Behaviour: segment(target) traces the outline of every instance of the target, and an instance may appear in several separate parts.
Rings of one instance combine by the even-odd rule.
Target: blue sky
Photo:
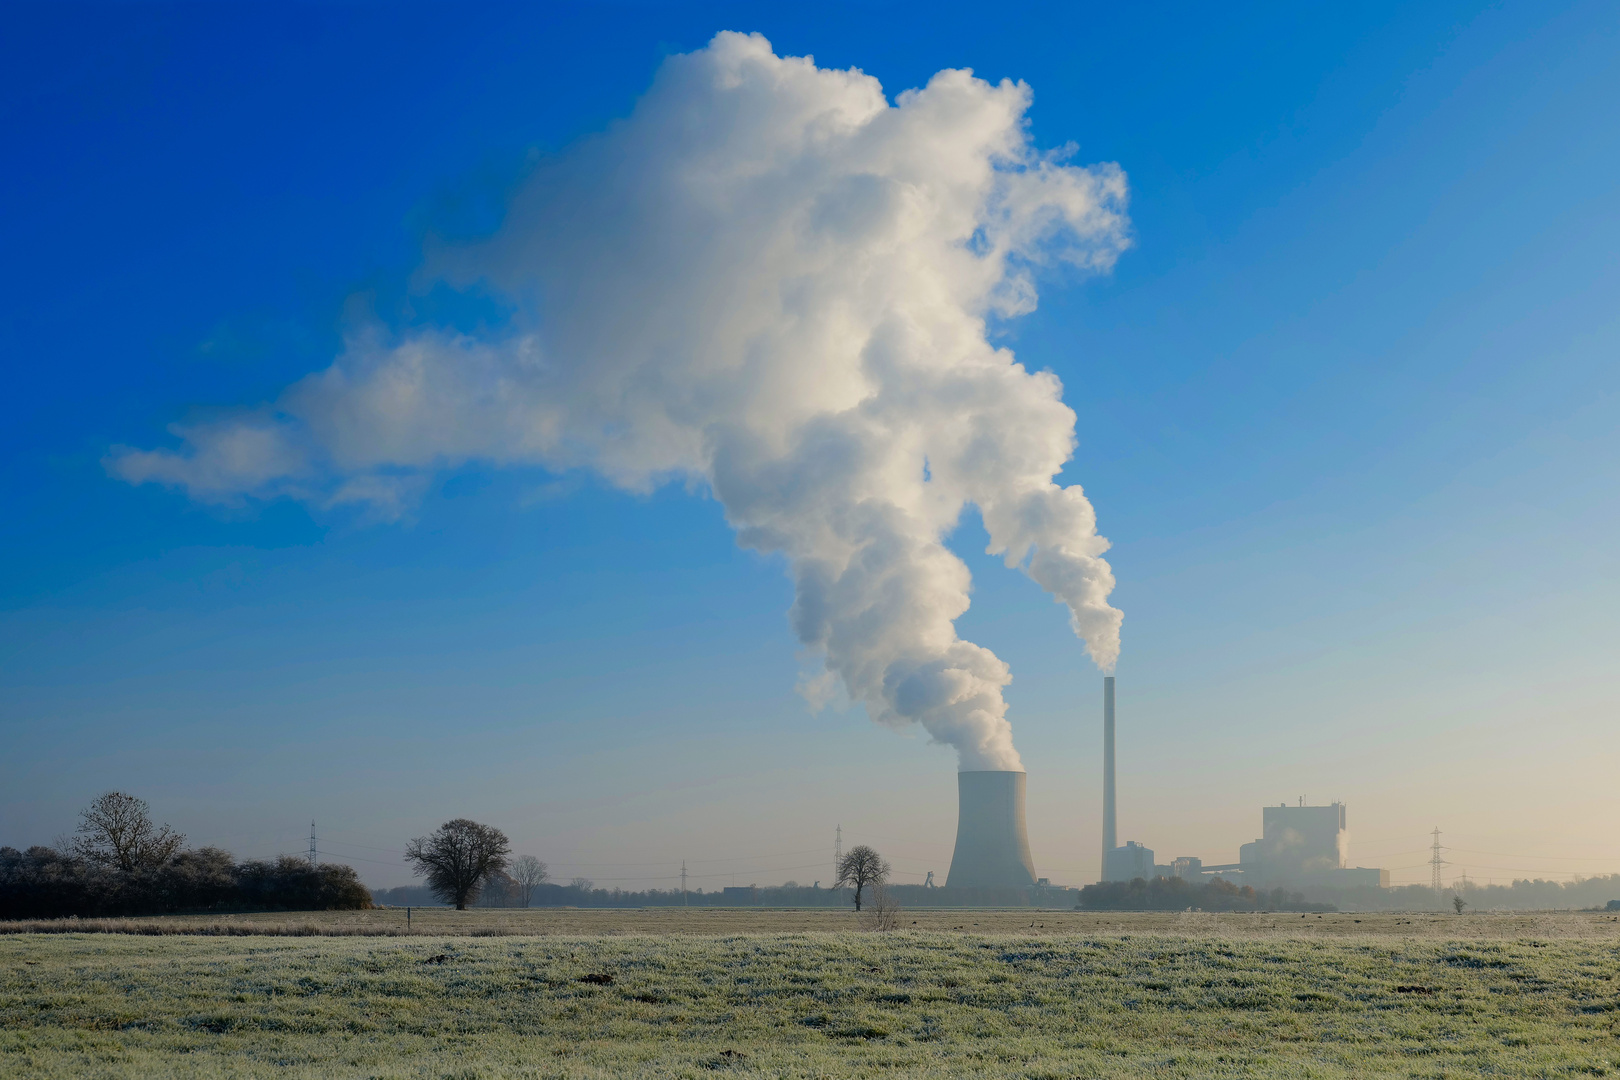
[[[259,7],[16,8],[0,51],[0,102],[9,136],[0,346],[10,381],[0,451],[0,843],[49,842],[98,791],[130,789],[195,840],[254,855],[297,849],[310,821],[375,885],[405,882],[403,840],[458,814],[496,823],[562,874],[630,885],[666,880],[684,858],[714,885],[826,877],[834,824],[892,854],[903,881],[946,870],[954,826],[954,759],[947,749],[873,726],[860,711],[812,714],[792,689],[800,668],[783,563],[739,548],[715,500],[677,485],[630,495],[580,470],[558,475],[469,463],[437,475],[414,512],[395,524],[284,499],[220,507],[108,476],[110,447],[173,445],[167,424],[265,401],[341,352],[344,329],[368,318],[397,329],[478,326],[483,306],[420,277],[424,236],[474,239],[493,231],[525,167],[628,114],[665,56],[701,48],[719,29],[763,32],[779,53],[866,71],[893,97],[949,66],[1029,83],[1036,145],[1079,144],[1074,161],[1117,162],[1129,178],[1132,246],[1107,275],[1045,272],[1038,309],[997,331],[1025,365],[1060,375],[1081,443],[1062,480],[1085,485],[1119,582],[1121,834],[1169,854],[1227,861],[1258,830],[1260,804],[1298,797],[1348,802],[1355,860],[1422,880],[1424,834],[1438,823],[1471,879],[1620,870],[1615,840],[1617,520],[1617,176],[1620,18],[1604,4],[1441,4],[1302,9],[905,6]],[[950,541],[974,573],[974,603],[957,628],[1011,665],[1010,716],[1028,768],[1032,846],[1042,873],[1079,885],[1097,866],[1097,675],[1049,596],[984,553],[985,530],[970,513]]]

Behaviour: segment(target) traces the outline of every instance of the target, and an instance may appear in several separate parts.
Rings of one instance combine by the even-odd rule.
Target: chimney
[[[1025,794],[1026,774],[1022,771],[978,770],[959,772],[959,822],[956,843],[946,886],[953,888],[1028,887],[1036,881],[1025,823]]]
[[[1103,823],[1102,850],[1103,872],[1098,880],[1108,881],[1107,866],[1108,854],[1117,847],[1115,768],[1115,680],[1113,676],[1105,676],[1103,687],[1103,714],[1104,756],[1103,765]]]

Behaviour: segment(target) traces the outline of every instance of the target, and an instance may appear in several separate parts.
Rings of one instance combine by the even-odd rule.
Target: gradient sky
[[[532,154],[553,152],[627,114],[665,56],[702,47],[719,29],[763,32],[779,52],[877,76],[891,97],[949,66],[1030,84],[1035,142],[1126,170],[1134,244],[1108,276],[1042,278],[1039,310],[1011,324],[1003,344],[1062,378],[1081,442],[1062,479],[1085,486],[1109,540],[1125,622],[1119,681],[1121,839],[1224,863],[1257,834],[1262,803],[1346,801],[1355,862],[1425,882],[1427,831],[1441,827],[1456,871],[1478,880],[1620,871],[1620,619],[1620,301],[1619,12],[1606,3],[1360,4],[1329,10],[1093,5],[576,5],[572,6],[11,6],[0,45],[0,109],[7,134],[0,351],[9,387],[0,410],[0,844],[50,843],[101,790],[136,792],[189,837],[248,857],[302,849],[313,817],[327,851],[379,886],[409,882],[402,843],[454,815],[496,823],[561,877],[668,886],[684,858],[701,886],[829,878],[834,826],[890,855],[903,882],[947,871],[956,818],[953,752],[873,726],[860,711],[812,714],[793,689],[799,668],[783,563],[739,549],[714,500],[679,487],[628,495],[588,476],[468,467],[440,477],[407,521],[385,525],[284,500],[225,510],[107,475],[109,447],[172,445],[170,422],[261,401],[334,358],[345,326],[369,316],[395,327],[453,325],[469,316],[456,296],[412,282],[425,235],[485,235]],[[970,515],[950,541],[974,572],[974,602],[958,629],[1011,664],[1010,715],[1028,769],[1030,836],[1039,873],[1071,885],[1095,878],[1099,841],[1100,679],[1049,596],[984,552],[984,528]]]

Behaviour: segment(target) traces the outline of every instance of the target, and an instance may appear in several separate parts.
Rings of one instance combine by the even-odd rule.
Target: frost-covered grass
[[[693,1076],[1256,1077],[1543,1077],[1620,1075],[1620,941],[1606,936],[1449,940],[1437,937],[1129,934],[1067,936],[909,931],[891,934],[821,933],[722,936],[366,937],[271,938],[52,934],[0,936],[0,1077],[184,1076],[397,1077]]]
[[[505,908],[460,910],[438,907],[404,909],[242,913],[77,920],[71,919],[0,922],[0,934],[84,932],[301,936],[344,935],[404,936],[408,934],[492,936],[651,934],[780,934],[862,930],[862,919],[848,908],[689,907],[646,908]],[[1495,940],[1582,936],[1620,940],[1620,916],[1603,912],[1469,912],[1461,918],[1449,912],[1301,913],[1105,912],[1025,908],[1013,909],[910,908],[898,916],[902,929],[1028,934],[1033,936],[1162,933],[1184,936],[1320,935],[1334,938],[1361,935],[1431,936]]]

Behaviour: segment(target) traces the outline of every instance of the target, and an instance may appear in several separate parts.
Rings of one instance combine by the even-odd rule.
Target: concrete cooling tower
[[[1027,887],[1036,882],[1027,836],[1025,818],[1025,773],[1020,771],[981,770],[959,772],[959,823],[955,849],[946,884],[950,888]]]

